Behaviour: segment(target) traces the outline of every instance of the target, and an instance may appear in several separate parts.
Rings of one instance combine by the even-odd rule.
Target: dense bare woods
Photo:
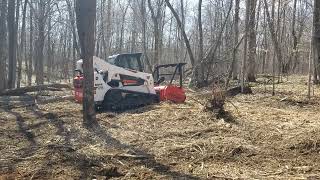
[[[97,2],[95,41],[95,55],[104,58],[117,53],[134,52],[144,52],[145,69],[151,73],[154,65],[159,64],[178,62],[187,62],[188,66],[185,70],[185,74],[192,79],[191,85],[201,87],[216,81],[224,81],[227,86],[231,78],[241,80],[243,86],[250,81],[255,81],[258,74],[268,74],[273,76],[275,84],[281,81],[282,77],[291,74],[306,74],[308,70],[308,55],[310,51],[309,45],[313,13],[316,26],[318,12],[314,6],[318,2],[309,0],[257,0],[253,1],[229,0],[225,1],[217,0],[189,1],[151,0],[145,1],[139,0],[123,1],[101,0]],[[77,32],[74,1],[70,0],[59,1],[55,0],[19,0],[11,1],[1,0],[1,42],[0,46],[1,54],[1,89],[65,80],[69,82],[72,77],[75,61],[80,58],[81,52]],[[314,75],[318,74],[318,62],[315,56],[314,67]],[[315,83],[319,76],[314,76]],[[313,45],[318,46],[316,40]],[[317,30],[313,33],[316,37]]]
[[[319,120],[320,102],[320,80],[320,0],[0,0],[0,179],[298,179],[320,179],[320,124]]]

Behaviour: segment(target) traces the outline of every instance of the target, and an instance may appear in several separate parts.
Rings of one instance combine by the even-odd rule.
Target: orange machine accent
[[[137,82],[137,80],[123,80],[122,83],[123,81],[123,85],[130,85],[138,83]]]
[[[84,77],[82,76],[76,76],[74,79],[74,92],[75,100],[80,103],[83,101],[83,81]]]
[[[178,87],[174,85],[170,85],[166,86],[159,86],[155,87],[156,92],[158,93],[160,97],[160,101],[171,101],[175,103],[181,103],[185,102],[186,98],[185,90],[182,88]]]

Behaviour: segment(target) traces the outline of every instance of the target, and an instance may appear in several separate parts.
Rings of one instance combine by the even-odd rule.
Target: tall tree
[[[238,74],[237,75],[238,66],[237,68],[238,57],[239,39],[239,27],[240,15],[239,17],[240,11],[240,0],[236,0],[235,3],[235,9],[233,29],[233,44],[232,61],[229,69],[228,76],[226,82],[225,87],[228,88],[230,80],[232,77],[233,76],[235,80],[236,79]]]
[[[69,16],[72,32],[73,41],[73,45],[77,53],[80,54],[80,50],[77,39],[76,34],[76,26],[75,22],[76,23],[74,12],[74,7],[72,7],[72,3],[71,0],[66,0],[66,2],[68,9]]]
[[[298,35],[296,29],[296,18],[297,4],[297,0],[294,0],[293,12],[291,32],[291,35],[293,39],[293,46],[288,65],[289,67],[293,62],[293,67],[295,66],[296,62],[297,64],[298,58]],[[294,68],[293,68],[293,70],[294,72]]]
[[[319,83],[320,71],[319,72],[320,56],[320,1],[316,0],[314,0],[314,4],[313,21],[313,48],[314,74],[314,79],[315,83]]]
[[[147,19],[146,6],[146,2],[145,0],[141,0],[140,3],[139,9],[141,13],[141,17],[142,31],[142,40],[143,46],[144,58],[147,68],[148,71],[151,72],[153,71],[152,66],[150,61],[149,58],[147,51],[148,51],[147,34]]]
[[[233,41],[234,41],[233,45],[234,47],[233,54],[233,58],[232,56],[234,62],[233,63],[231,66],[232,74],[233,78],[236,79],[238,75],[238,59],[237,61],[238,55],[238,50],[239,36],[239,32],[240,12],[240,0],[236,0],[235,2],[235,6],[234,23],[234,37]]]
[[[0,11],[0,90],[2,90],[6,88],[6,53],[6,33],[7,35],[6,22],[5,20],[6,18],[7,0],[1,0]]]
[[[256,5],[257,0],[250,0],[249,3],[249,7],[247,7],[250,11],[249,10],[250,15],[249,16],[249,20],[248,27],[249,25],[248,44],[248,51],[249,49],[248,56],[248,69],[247,78],[249,82],[255,82],[256,80],[255,76],[256,66],[256,30],[255,26],[256,18]]]
[[[21,29],[20,42],[18,58],[18,72],[17,87],[20,87],[22,76],[22,58],[24,53],[26,40],[26,33],[25,29],[26,25],[26,12],[27,8],[28,0],[25,0],[24,2],[22,16],[22,25]]]
[[[8,3],[8,18],[7,18],[9,42],[9,51],[8,55],[9,57],[9,67],[8,84],[8,88],[14,88],[16,84],[16,68],[17,62],[16,58],[17,38],[17,33],[15,19],[15,0],[9,0]]]
[[[33,18],[33,10],[34,9],[30,8],[29,13],[29,44],[29,54],[27,70],[27,82],[28,86],[31,86],[32,82],[33,66],[33,35],[34,30],[33,25],[34,25]]]
[[[162,36],[161,38],[162,30],[163,10],[164,1],[162,0],[157,0],[155,1],[156,5],[155,5],[156,7],[154,8],[151,2],[151,0],[148,0],[148,6],[150,10],[153,24],[154,42],[154,64],[159,64],[160,62],[162,41]]]
[[[248,45],[247,41],[248,43],[249,30],[250,12],[250,0],[246,0],[246,14],[245,21],[244,44],[244,54],[241,65],[241,92],[244,92],[245,83],[246,65],[247,61],[247,57],[248,51],[247,53]]]
[[[267,21],[269,28],[269,29],[271,36],[272,41],[274,48],[275,54],[277,57],[279,63],[283,62],[282,61],[282,54],[281,49],[274,25],[273,21],[274,19],[273,17],[272,20],[270,15],[269,8],[267,1],[268,0],[264,0],[264,4],[265,10]],[[272,10],[272,14],[273,14],[274,14],[274,10]],[[274,66],[275,64],[273,61],[272,65]],[[271,8],[274,9],[274,7]],[[274,90],[273,93],[274,95]],[[273,73],[274,75],[274,72]]]
[[[201,62],[203,60],[204,50],[203,33],[202,16],[202,0],[199,0],[198,5],[198,24],[199,40],[199,61]],[[200,72],[200,77],[202,80],[205,79],[204,72],[204,63],[200,63],[200,69],[199,74]]]
[[[106,38],[105,36],[106,51],[105,49],[106,55],[105,54],[106,58],[108,56],[112,54],[110,54],[111,52],[111,46],[112,30],[112,11],[111,13],[112,7],[112,0],[108,0],[107,3],[107,10],[106,14],[107,12],[106,19]]]
[[[129,0],[124,6],[120,6],[121,8],[121,14],[122,12],[121,19],[120,30],[118,32],[119,36],[118,43],[118,50],[117,48],[118,53],[122,53],[124,44],[125,32],[125,28],[126,18],[129,7],[131,4],[131,3]],[[120,3],[120,5],[122,4],[124,3]]]
[[[90,0],[92,1],[84,0],[76,0],[76,10],[78,33],[81,50],[81,58],[83,59],[84,87],[83,110],[83,121],[86,126],[90,127],[96,123],[95,111],[94,102],[94,79],[93,62],[93,58],[95,46],[95,33],[96,23],[95,25],[96,17],[96,0]]]
[[[48,22],[47,39],[47,81],[50,82],[53,71],[53,52],[51,36],[52,26],[51,19],[49,18]]]
[[[35,43],[35,52],[36,70],[35,68],[36,76],[36,82],[38,85],[44,83],[44,55],[45,35],[45,29],[47,24],[46,22],[49,15],[50,8],[51,4],[51,0],[39,0],[36,4],[35,15],[36,19],[37,35]]]

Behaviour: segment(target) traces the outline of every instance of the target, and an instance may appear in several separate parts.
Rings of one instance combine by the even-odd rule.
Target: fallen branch
[[[3,105],[0,104],[0,108],[7,109],[11,109],[27,107],[38,105],[45,104],[60,102],[66,101],[70,101],[74,99],[74,97],[72,96],[64,96],[62,97],[58,97],[47,99],[36,99],[32,101],[21,101],[16,103]]]
[[[20,88],[10,89],[4,90],[0,92],[0,96],[15,96],[24,94],[30,92],[34,92],[46,90],[52,90],[57,91],[58,89],[62,89],[66,88],[67,89],[71,89],[71,86],[67,84],[51,84],[47,85],[41,85],[25,87]]]
[[[74,96],[61,96],[63,97],[58,97],[47,99],[36,99],[36,104],[46,104],[59,102],[71,100],[74,100]]]
[[[146,159],[150,157],[148,157],[143,155],[139,155],[125,154],[117,154],[113,156],[115,157],[126,158],[141,159]]]

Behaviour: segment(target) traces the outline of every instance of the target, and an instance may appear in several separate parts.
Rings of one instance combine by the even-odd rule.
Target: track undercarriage
[[[105,99],[102,104],[101,107],[105,110],[120,111],[137,108],[152,104],[158,102],[159,102],[159,97],[156,95],[144,93],[130,91],[119,89],[111,89],[110,91],[106,93]]]

